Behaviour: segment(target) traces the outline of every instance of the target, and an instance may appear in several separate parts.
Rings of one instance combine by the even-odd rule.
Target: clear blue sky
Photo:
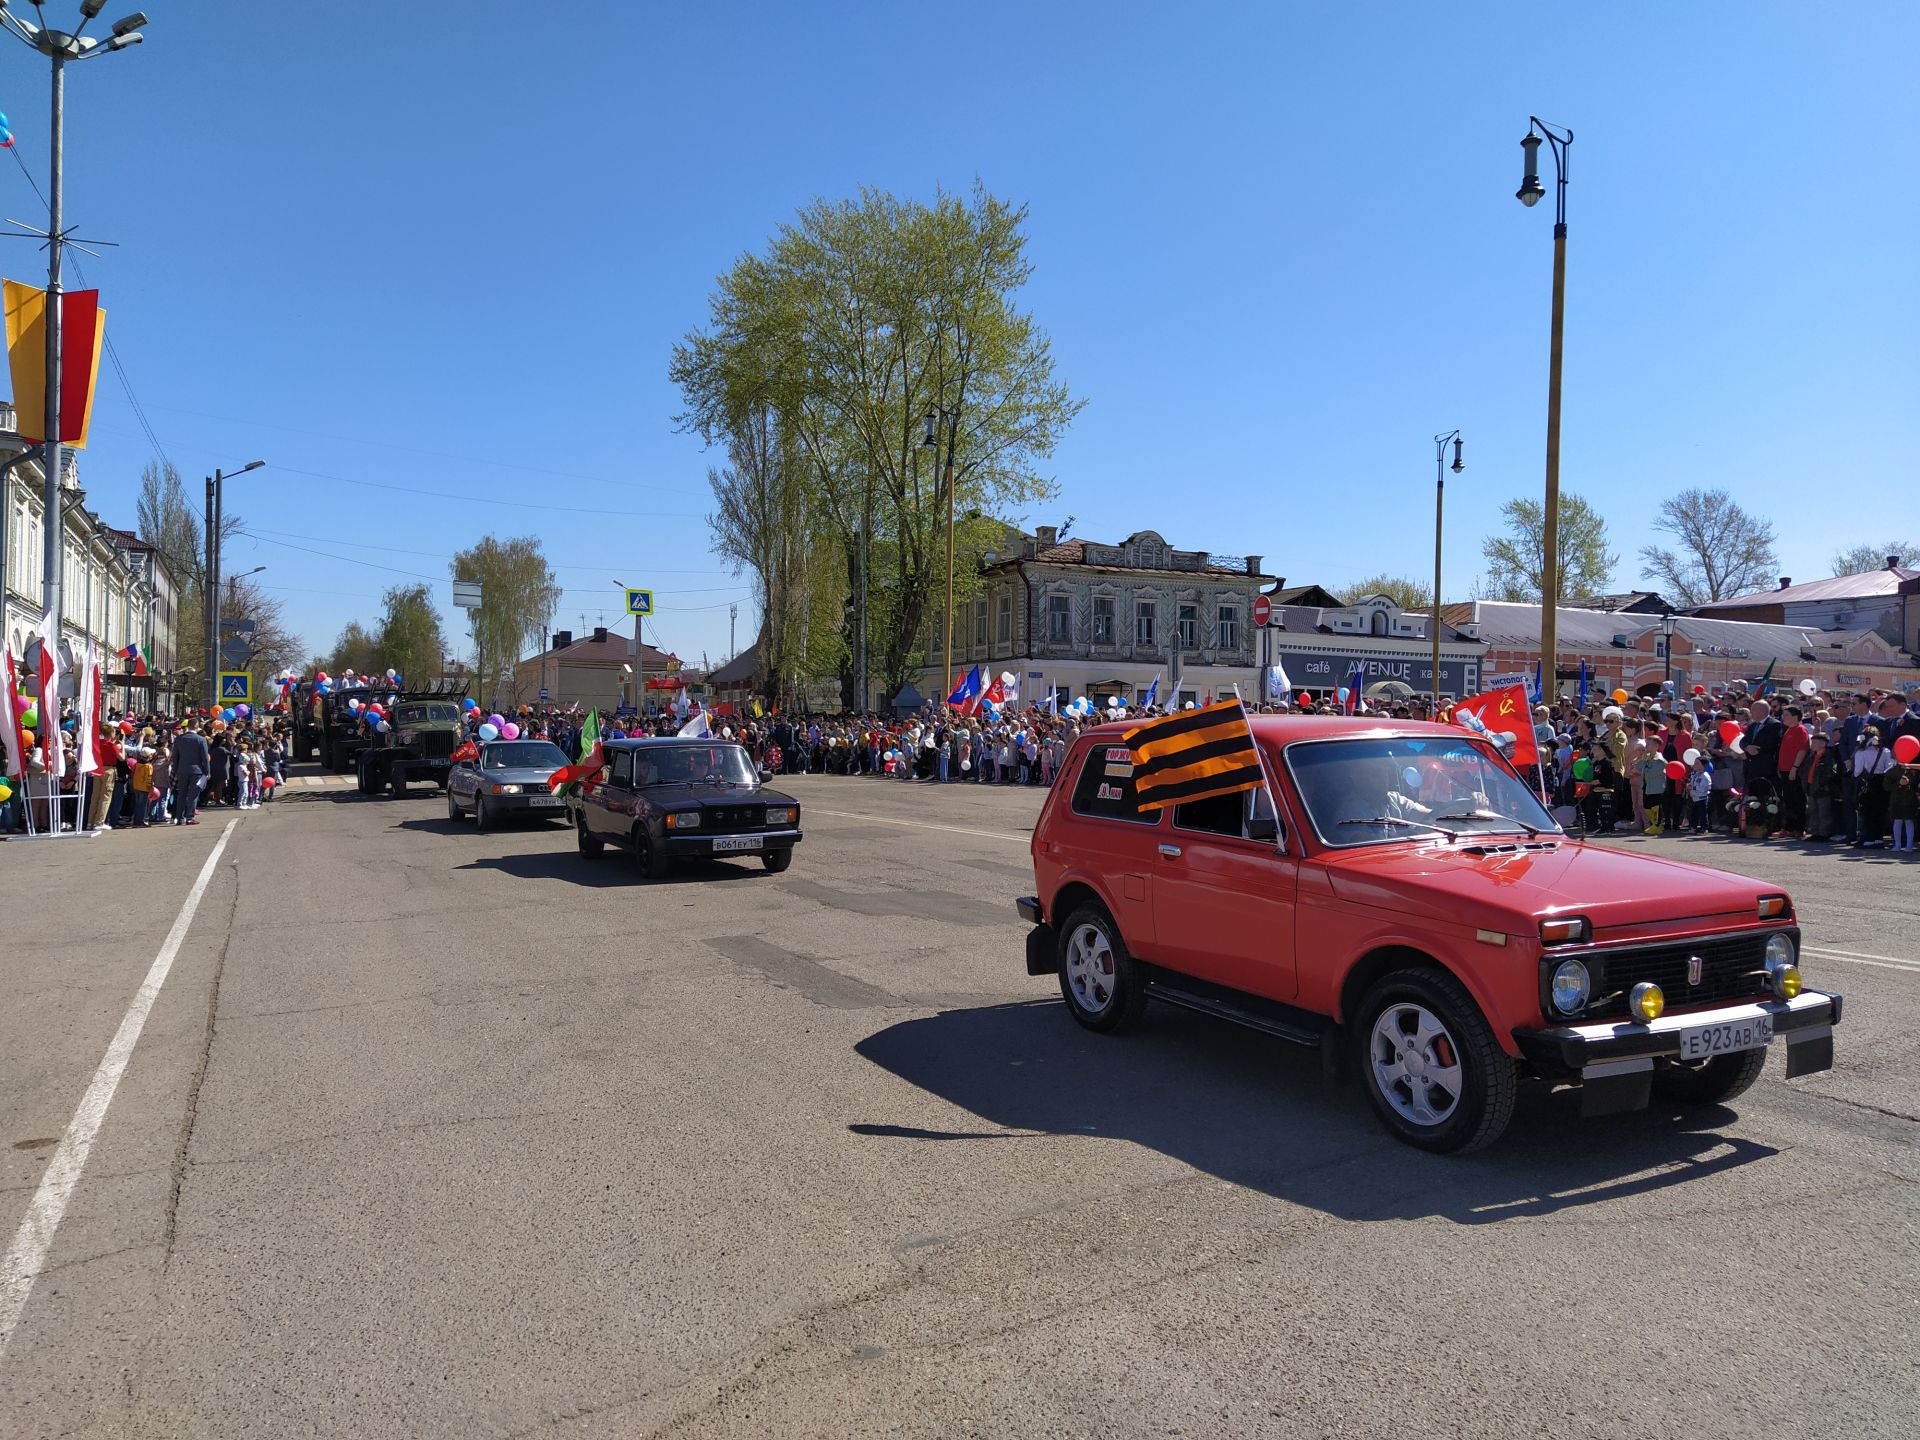
[[[692,660],[727,652],[727,602],[748,592],[707,550],[706,453],[671,427],[670,345],[703,317],[712,278],[812,196],[984,185],[1031,206],[1032,308],[1053,336],[1061,375],[1090,403],[1054,458],[1060,501],[1023,518],[1106,539],[1151,526],[1178,545],[1264,554],[1273,572],[1335,586],[1381,569],[1420,576],[1431,566],[1432,434],[1463,427],[1469,470],[1449,487],[1448,593],[1464,594],[1502,501],[1541,490],[1552,215],[1514,201],[1528,113],[1574,127],[1563,484],[1603,504],[1629,586],[1658,501],[1686,485],[1724,486],[1780,524],[1782,570],[1812,578],[1837,546],[1914,533],[1920,429],[1914,128],[1920,8],[1909,3],[1532,6],[1108,4],[313,5],[151,0],[148,44],[75,69],[69,83],[68,210],[81,232],[122,242],[88,266],[134,390],[162,446],[189,478],[258,456],[275,467],[234,483],[229,501],[264,538],[239,542],[228,571],[258,564],[313,649],[408,574],[431,578],[452,637],[446,557],[484,532],[541,534],[567,588],[561,625],[617,609],[616,578],[659,590],[658,640]],[[112,370],[104,367],[85,483],[109,520],[128,524],[148,442]],[[37,178],[46,175],[46,64],[10,40],[0,54],[0,103]],[[5,214],[34,213],[26,182],[7,164]],[[32,246],[15,241],[7,274],[36,279]],[[455,502],[371,486],[465,493]]]

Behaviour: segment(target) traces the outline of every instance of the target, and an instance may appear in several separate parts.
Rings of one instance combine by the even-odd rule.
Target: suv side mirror
[[[1247,824],[1247,835],[1251,840],[1277,842],[1279,835],[1277,821],[1274,816],[1257,814],[1249,817]]]
[[[762,767],[757,770],[758,777],[761,783],[769,783],[775,778],[773,773],[769,768]]]

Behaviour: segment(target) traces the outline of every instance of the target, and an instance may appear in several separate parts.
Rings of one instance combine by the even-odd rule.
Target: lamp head
[[[1525,155],[1523,180],[1515,195],[1523,205],[1531,208],[1544,196],[1545,190],[1538,173],[1538,151],[1543,138],[1531,128],[1521,142]]]
[[[263,460],[257,459],[247,463],[238,473],[246,473],[263,467],[267,463]]]
[[[143,12],[135,12],[113,23],[111,30],[116,38],[126,36],[139,29],[148,23],[148,16]],[[100,6],[96,5],[90,14],[97,12]],[[133,40],[126,43],[138,43]]]
[[[106,0],[81,0],[79,10],[82,17],[87,20],[95,18],[103,10]]]
[[[1454,473],[1461,473],[1464,468],[1462,456],[1463,441],[1460,437],[1456,436],[1453,442],[1454,450],[1454,456],[1451,468]]]
[[[923,441],[923,448],[937,448],[936,427],[936,411],[930,406],[925,416],[925,429]]]

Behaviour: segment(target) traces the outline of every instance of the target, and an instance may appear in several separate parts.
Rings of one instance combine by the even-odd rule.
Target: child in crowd
[[[1690,803],[1691,819],[1690,830],[1696,834],[1706,834],[1710,828],[1710,808],[1713,790],[1713,774],[1704,756],[1697,754],[1686,782],[1688,799]]]
[[[1658,747],[1649,746],[1644,749],[1635,764],[1638,775],[1637,797],[1639,814],[1644,818],[1643,831],[1654,836],[1663,833],[1664,798],[1670,780],[1666,771],[1667,762]]]
[[[136,828],[148,827],[154,776],[154,769],[151,751],[144,748],[133,750],[131,757],[129,782],[132,793],[132,826]]]
[[[1916,852],[1916,819],[1920,819],[1920,763],[1896,763],[1887,772],[1888,811],[1892,828],[1891,850],[1908,853]]]

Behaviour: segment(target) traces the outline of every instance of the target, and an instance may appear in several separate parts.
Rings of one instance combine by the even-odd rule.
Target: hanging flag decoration
[[[6,334],[17,426],[23,438],[34,444],[43,441],[46,398],[46,291],[11,280],[0,282],[4,295]],[[97,289],[62,293],[61,442],[79,450],[86,448],[106,318]]]
[[[1262,787],[1265,779],[1243,705],[1237,698],[1151,720],[1126,732],[1123,738],[1131,753],[1137,807],[1143,811],[1217,795]]]

